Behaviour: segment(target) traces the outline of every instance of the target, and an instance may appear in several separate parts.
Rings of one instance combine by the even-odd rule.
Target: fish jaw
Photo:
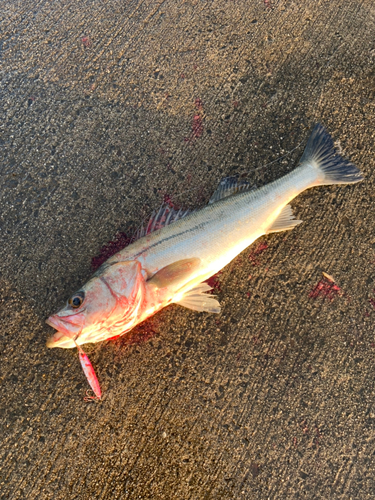
[[[69,337],[73,337],[79,334],[83,327],[85,323],[85,319],[84,315],[80,313],[68,316],[61,316],[58,314],[49,317],[46,321],[48,325],[63,333]]]
[[[49,348],[74,348],[75,346],[73,339],[68,337],[58,330],[57,332],[47,339],[46,346]],[[77,339],[77,343],[79,343],[78,340],[80,339]]]
[[[82,310],[80,313],[68,315],[56,314],[49,317],[46,321],[47,324],[57,330],[47,341],[47,347],[51,348],[56,347],[62,347],[62,345],[68,343],[70,348],[75,346],[73,339],[79,335],[84,327],[85,323],[85,317]]]

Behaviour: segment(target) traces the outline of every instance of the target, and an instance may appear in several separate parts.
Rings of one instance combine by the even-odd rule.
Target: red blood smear
[[[193,119],[192,129],[192,133],[195,138],[198,138],[202,136],[203,132],[203,121],[200,115],[195,115]]]
[[[259,265],[260,263],[257,258],[260,254],[261,254],[268,248],[268,244],[265,242],[261,243],[260,243],[257,248],[252,251],[249,255],[249,260],[252,262],[253,266]]]
[[[375,308],[375,299],[371,298],[372,299],[369,299],[370,304]]]
[[[163,202],[169,206],[170,207],[176,210],[179,210],[180,207],[175,203],[172,200],[172,196],[167,193],[165,193],[163,197]]]
[[[211,289],[210,293],[220,293],[221,291],[221,285],[219,279],[219,275],[222,274],[222,271],[219,271],[219,272],[215,274],[205,281],[208,285],[212,287],[212,291]]]
[[[81,39],[83,45],[87,48],[91,46],[91,41],[89,36],[83,36]]]
[[[203,132],[203,119],[201,115],[199,114],[195,114],[193,118],[192,126],[192,130],[190,136],[184,139],[186,143],[187,142],[191,143],[202,136]],[[203,111],[203,104],[201,99],[196,97],[195,102],[195,106],[200,113],[204,112]]]
[[[132,237],[127,236],[127,234],[123,232],[118,232],[114,239],[115,240],[110,241],[100,249],[100,254],[92,258],[91,263],[91,267],[94,272],[110,257],[129,245],[133,241]]]
[[[195,106],[198,110],[202,111],[203,109],[203,104],[201,99],[200,98],[196,98],[195,101]]]
[[[322,278],[309,294],[309,298],[315,299],[319,297],[327,298],[331,301],[337,296],[341,296],[341,290],[339,286],[332,282],[324,278]]]

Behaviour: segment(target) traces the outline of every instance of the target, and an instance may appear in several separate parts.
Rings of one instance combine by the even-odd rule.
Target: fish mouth
[[[71,317],[62,318],[55,315],[50,317],[46,321],[46,323],[51,326],[57,330],[62,332],[69,337],[74,337],[75,335],[79,334],[82,329],[82,325],[73,323],[71,320],[67,319]]]
[[[75,347],[75,342],[72,340],[82,331],[83,325],[76,324],[80,319],[84,319],[84,315],[79,314],[62,317],[56,315],[52,316],[47,319],[46,323],[57,330],[47,341],[47,347],[52,348],[56,347],[69,348]]]
[[[56,333],[47,339],[46,346],[49,348],[72,348],[76,347],[76,345],[73,340],[73,339],[68,337],[63,333],[59,331],[56,332]]]

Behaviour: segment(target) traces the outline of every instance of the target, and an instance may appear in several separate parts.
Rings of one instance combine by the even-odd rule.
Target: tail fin
[[[321,177],[319,181],[320,185],[357,183],[364,179],[356,166],[339,155],[336,151],[331,137],[324,127],[318,123],[314,127],[300,161],[300,164],[306,163],[314,165],[320,171]]]

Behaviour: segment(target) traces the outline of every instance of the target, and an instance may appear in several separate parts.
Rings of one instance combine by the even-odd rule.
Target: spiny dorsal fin
[[[221,309],[220,304],[214,297],[214,295],[208,295],[204,293],[212,289],[207,283],[201,283],[197,285],[197,286],[185,293],[181,299],[174,302],[182,306],[199,312],[220,313]]]
[[[208,203],[211,204],[242,191],[252,190],[256,186],[250,186],[249,182],[245,180],[238,180],[238,176],[233,176],[231,177],[226,177],[221,180],[216,190],[213,194]]]
[[[153,232],[181,219],[190,214],[193,210],[176,209],[167,204],[162,204],[159,210],[153,212],[146,226],[143,226],[137,230],[131,242],[133,242]],[[223,178],[220,182],[219,185],[207,204],[211,204],[239,192],[253,189],[257,186],[250,186],[249,182],[245,180],[241,180],[239,181],[237,176]]]
[[[296,220],[290,205],[286,205],[282,210],[278,217],[274,221],[271,226],[266,233],[279,232],[292,229],[303,222],[300,220]]]
[[[144,236],[149,234],[170,224],[188,215],[192,211],[181,209],[177,210],[171,207],[167,204],[163,204],[158,211],[153,212],[145,228],[143,225],[136,233],[133,242]]]

